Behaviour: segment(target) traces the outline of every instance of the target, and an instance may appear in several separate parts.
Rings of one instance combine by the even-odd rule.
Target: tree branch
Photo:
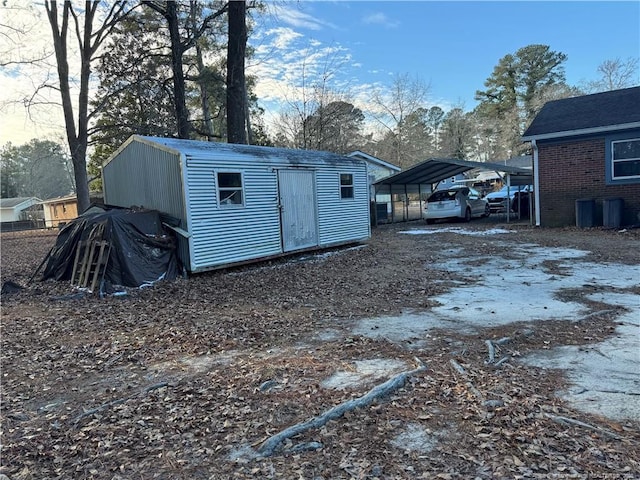
[[[261,456],[272,456],[281,443],[287,439],[305,432],[313,428],[317,428],[321,427],[331,420],[338,418],[351,411],[368,406],[376,400],[389,394],[403,386],[408,378],[416,374],[426,370],[426,366],[418,359],[416,359],[419,366],[412,370],[404,372],[389,380],[373,388],[365,395],[355,399],[345,402],[330,409],[318,416],[304,422],[292,426],[271,437],[262,443],[256,452]]]

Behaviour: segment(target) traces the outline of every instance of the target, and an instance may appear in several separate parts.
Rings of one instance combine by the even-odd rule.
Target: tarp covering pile
[[[71,280],[77,250],[81,242],[87,242],[99,231],[101,239],[109,242],[111,247],[103,278],[106,288],[113,286],[138,287],[150,284],[159,280],[174,280],[179,274],[180,269],[177,258],[175,238],[170,230],[163,228],[160,212],[151,210],[137,210],[95,206],[64,226],[59,233],[55,244],[48,256],[42,279]]]

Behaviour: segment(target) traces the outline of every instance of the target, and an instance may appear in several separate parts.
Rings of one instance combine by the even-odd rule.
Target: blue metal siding
[[[168,213],[182,220],[181,227],[189,233],[188,243],[182,236],[179,242],[179,256],[189,271],[196,272],[276,255],[283,253],[278,192],[278,170],[302,168],[316,172],[316,195],[318,218],[318,245],[322,247],[364,240],[370,236],[368,183],[366,162],[323,152],[300,151],[134,136],[125,143],[105,166],[105,201],[120,206],[141,205]],[[217,197],[216,176],[217,171],[242,172],[244,206],[219,206]],[[354,177],[354,199],[340,199],[339,173],[352,173]]]
[[[281,249],[279,213],[277,205],[277,184],[275,170],[250,159],[238,158],[231,159],[201,158],[189,157],[187,161],[187,177],[193,244],[191,271],[196,271],[232,263],[279,254]],[[239,171],[243,176],[244,206],[219,206],[217,200],[216,171]]]
[[[368,187],[368,178],[366,165],[364,163],[358,167],[354,166],[334,167],[330,168],[324,167],[317,171],[319,238],[319,245],[323,246],[367,239],[370,235],[369,196]],[[353,173],[354,198],[348,199],[342,199],[340,193],[340,173]]]

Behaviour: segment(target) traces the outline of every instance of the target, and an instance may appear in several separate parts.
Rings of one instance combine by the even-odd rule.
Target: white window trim
[[[630,138],[628,139],[614,140],[610,142],[611,148],[611,177],[612,181],[625,180],[635,180],[640,179],[640,175],[624,176],[615,176],[615,164],[618,162],[623,162],[627,161],[640,160],[640,158],[621,159],[617,160],[614,157],[614,146],[616,143],[629,142],[640,142],[640,138]]]
[[[217,206],[222,209],[232,209],[245,208],[246,204],[246,196],[245,181],[244,172],[240,170],[234,169],[220,169],[214,171],[214,176]],[[242,204],[227,204],[221,203],[220,187],[218,177],[219,173],[225,173],[240,174],[241,178],[241,188],[234,188],[233,190],[237,191],[241,191],[242,197]],[[227,191],[232,190],[231,188],[223,188],[223,191]]]

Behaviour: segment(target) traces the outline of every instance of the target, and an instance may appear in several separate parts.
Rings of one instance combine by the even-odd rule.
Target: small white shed
[[[179,257],[188,271],[198,272],[296,252],[364,241],[370,237],[369,204],[367,166],[364,161],[326,152],[286,149],[133,135],[105,163],[103,167],[104,204],[130,208],[136,206],[157,210],[178,219]]]

